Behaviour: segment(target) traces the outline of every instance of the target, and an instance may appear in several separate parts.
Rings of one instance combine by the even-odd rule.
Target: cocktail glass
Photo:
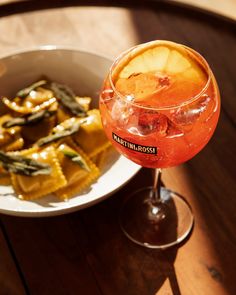
[[[121,207],[120,224],[126,236],[136,243],[145,247],[164,249],[179,243],[185,239],[191,231],[194,220],[191,208],[185,199],[177,193],[161,185],[161,169],[178,165],[187,161],[193,157],[208,143],[214,132],[218,121],[220,109],[220,97],[218,87],[213,74],[206,60],[198,53],[189,47],[168,41],[157,40],[136,46],[123,53],[115,60],[105,81],[100,96],[100,108],[104,129],[110,141],[120,153],[134,162],[142,166],[154,169],[154,186],[145,187],[133,192]]]

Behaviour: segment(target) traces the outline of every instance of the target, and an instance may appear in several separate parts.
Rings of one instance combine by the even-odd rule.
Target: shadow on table
[[[152,177],[150,169],[142,169],[132,181],[112,197],[105,201],[80,213],[80,215],[76,214],[70,216],[70,221],[74,224],[79,218],[84,232],[82,237],[87,236],[83,240],[83,247],[86,253],[90,253],[93,257],[90,265],[96,275],[99,282],[102,282],[102,290],[109,290],[108,294],[141,294],[155,294],[162,286],[164,282],[168,279],[173,293],[173,295],[181,295],[175,271],[174,264],[178,249],[177,246],[167,250],[153,250],[138,246],[126,238],[119,225],[118,218],[120,209],[124,200],[135,190],[139,187],[149,186],[152,182]],[[81,232],[74,227],[77,231],[76,236],[81,236]],[[94,223],[95,218],[98,222]],[[107,270],[105,275],[104,269]]]
[[[83,294],[98,294],[90,290],[99,288],[103,294],[149,294],[154,295],[162,286],[164,282],[168,279],[174,295],[181,295],[175,271],[174,264],[178,247],[174,247],[164,251],[151,250],[136,245],[127,239],[119,227],[118,216],[122,202],[136,186],[150,185],[152,176],[148,169],[142,169],[129,184],[110,198],[90,208],[74,213],[58,217],[44,218],[24,218],[1,216],[3,229],[7,240],[16,258],[18,269],[25,280],[29,290],[38,290],[43,294],[49,294],[54,290],[67,290],[67,294],[73,294],[74,289]],[[43,286],[35,278],[40,276],[45,283]],[[32,271],[36,264],[38,269]]]

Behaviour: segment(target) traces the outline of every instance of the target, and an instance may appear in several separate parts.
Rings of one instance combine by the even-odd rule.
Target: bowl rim
[[[111,65],[115,57],[110,57],[105,55],[105,54],[96,53],[95,51],[83,49],[70,45],[50,44],[44,44],[42,45],[38,45],[32,46],[22,47],[18,49],[13,49],[8,51],[7,54],[0,54],[0,60],[7,58],[10,58],[11,56],[18,55],[26,53],[44,51],[57,51],[61,50],[78,52],[79,53],[90,54],[105,59],[111,63]]]
[[[36,218],[51,217],[63,215],[71,213],[85,209],[97,204],[107,199],[121,189],[131,181],[138,173],[141,169],[143,167],[137,165],[136,169],[131,176],[124,181],[120,186],[106,194],[105,194],[98,198],[92,199],[91,201],[84,203],[80,205],[74,205],[67,207],[62,208],[54,207],[52,209],[45,211],[36,210],[32,211],[27,211],[16,209],[6,209],[0,208],[0,214],[4,214],[10,216],[20,217],[27,218],[31,217],[32,218]],[[33,202],[31,201],[29,200],[29,202]]]

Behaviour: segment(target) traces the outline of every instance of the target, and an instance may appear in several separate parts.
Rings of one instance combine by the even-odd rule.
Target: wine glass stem
[[[152,196],[153,200],[152,200],[154,204],[156,204],[160,203],[161,199],[161,180],[162,170],[159,168],[155,169],[154,170],[154,174],[153,191],[153,195],[152,193],[153,197]]]

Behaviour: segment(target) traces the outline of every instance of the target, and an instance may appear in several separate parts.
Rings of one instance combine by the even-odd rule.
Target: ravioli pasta
[[[28,200],[32,200],[37,198],[48,194],[60,188],[61,187],[66,186],[67,182],[65,177],[62,172],[54,147],[50,146],[46,148],[41,150],[35,149],[32,153],[32,151],[27,152],[24,154],[31,158],[36,158],[40,162],[46,163],[50,165],[51,170],[49,175],[42,175],[32,176],[22,175],[14,173],[11,173],[11,178],[13,187],[19,198]]]
[[[0,149],[6,151],[10,151],[20,149],[23,147],[24,143],[24,141],[20,131],[21,131],[21,128],[17,126],[9,128],[5,128],[3,124],[13,118],[12,117],[12,116],[8,114],[6,114],[0,117]]]
[[[88,118],[81,126],[78,132],[76,132],[73,136],[73,138],[78,145],[80,145],[83,150],[87,153],[89,157],[92,157],[96,155],[106,149],[110,144],[107,139],[104,133],[102,126],[99,110],[95,109],[91,110],[90,110],[86,113],[88,114]]]
[[[6,97],[2,99],[6,112],[0,116],[0,185],[12,185],[18,198],[26,200],[33,200],[54,193],[59,199],[66,200],[80,193],[84,190],[89,189],[92,183],[97,180],[101,172],[105,157],[110,145],[103,131],[99,109],[90,109],[91,97],[78,97],[67,86],[45,80],[40,80],[18,91],[15,97],[11,99]]]
[[[68,139],[59,143],[57,150],[57,155],[64,174],[67,182],[67,185],[60,188],[55,192],[58,197],[62,199],[67,199],[73,195],[73,194],[78,192],[87,187],[99,176],[99,169],[89,158],[83,151],[80,147],[73,143],[73,141]],[[80,161],[84,161],[84,164],[86,167],[81,166],[64,152],[66,151],[78,157],[78,154],[81,158]]]

